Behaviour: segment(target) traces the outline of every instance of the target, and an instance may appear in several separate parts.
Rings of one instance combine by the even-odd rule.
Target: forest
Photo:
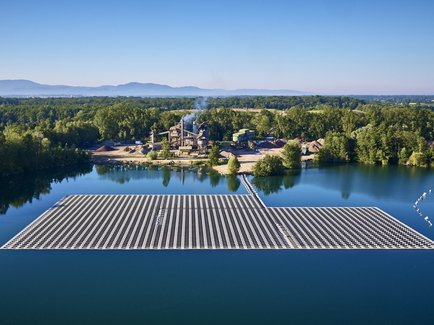
[[[433,165],[434,158],[432,142],[434,138],[434,110],[423,103],[417,104],[372,101],[346,97],[306,96],[278,97],[249,97],[211,98],[207,100],[205,109],[195,111],[198,121],[207,122],[211,140],[230,140],[232,133],[241,128],[254,129],[259,139],[270,134],[280,138],[310,140],[321,138],[326,139],[324,148],[318,156],[318,162],[323,163],[358,162],[372,164],[407,164],[421,166]],[[165,130],[181,119],[183,115],[195,108],[196,98],[116,98],[96,97],[92,98],[0,98],[0,173],[4,175],[76,164],[88,160],[88,156],[84,149],[102,140],[147,140],[151,129],[159,131]],[[256,110],[242,109],[234,110],[230,108],[253,108]]]

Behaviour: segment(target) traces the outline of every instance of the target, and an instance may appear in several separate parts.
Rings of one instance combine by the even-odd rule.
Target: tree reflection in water
[[[236,176],[234,175],[230,175],[232,176],[228,176],[227,181],[227,187],[229,192],[237,192],[241,184],[241,183],[240,179]]]
[[[162,169],[162,176],[163,180],[162,183],[164,187],[167,187],[169,185],[171,176],[171,171],[169,167],[165,166]]]
[[[282,176],[255,177],[251,181],[255,187],[261,191],[266,195],[270,195],[270,194],[279,192],[282,188],[286,189],[291,188],[300,182],[300,178],[301,170],[295,170],[293,171],[289,171]]]
[[[240,186],[240,180],[236,177],[226,177],[221,175],[216,171],[205,166],[193,166],[189,167],[173,166],[160,166],[149,164],[143,165],[96,165],[95,169],[97,173],[102,179],[112,181],[119,184],[123,184],[133,180],[150,179],[162,179],[162,185],[167,188],[172,178],[179,179],[180,183],[183,184],[186,177],[190,177],[194,176],[194,179],[200,182],[209,181],[211,187],[217,187],[223,179],[227,178],[228,182],[228,190],[232,192],[237,191]]]
[[[21,174],[12,176],[4,179],[0,179],[0,214],[5,214],[11,206],[17,208],[22,206],[28,202],[32,202],[35,199],[39,199],[42,195],[50,193],[52,183],[59,183],[66,179],[74,178],[90,173],[92,170],[92,164],[87,164],[74,167],[28,174]]]
[[[210,184],[212,187],[216,187],[219,184],[221,175],[217,172],[212,170],[209,172]]]

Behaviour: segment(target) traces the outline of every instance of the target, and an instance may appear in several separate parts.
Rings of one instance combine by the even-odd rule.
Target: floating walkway
[[[434,249],[434,242],[377,208],[267,208],[254,193],[245,195],[72,195],[64,198],[4,245],[3,249],[148,249],[154,250],[167,249]]]
[[[248,179],[246,175],[247,174],[242,174],[241,177],[241,181],[243,185],[246,189],[249,194],[253,196],[262,207],[266,207],[265,203],[264,203],[255,189]]]

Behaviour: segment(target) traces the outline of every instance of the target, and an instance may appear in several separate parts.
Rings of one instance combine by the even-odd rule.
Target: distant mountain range
[[[61,97],[104,96],[110,97],[123,96],[154,97],[183,97],[206,96],[285,96],[308,95],[308,93],[292,90],[244,89],[229,90],[221,89],[205,89],[193,86],[173,87],[166,85],[150,83],[143,83],[133,82],[114,86],[110,85],[91,87],[40,84],[29,80],[0,80],[0,97]]]

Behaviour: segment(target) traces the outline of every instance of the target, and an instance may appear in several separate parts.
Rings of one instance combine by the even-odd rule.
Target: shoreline
[[[91,161],[92,163],[102,165],[149,165],[164,166],[168,165],[189,166],[201,166],[206,165],[207,159],[178,159],[180,158],[162,160],[162,159],[151,160],[145,157],[141,158],[135,157],[114,157],[99,155],[95,156],[92,156]]]
[[[158,159],[152,160],[139,152],[129,153],[126,152],[121,148],[112,151],[100,152],[91,151],[91,161],[96,164],[105,165],[145,165],[168,166],[182,166],[186,167],[193,166],[206,166],[209,158],[181,157],[175,157],[167,159]],[[259,160],[268,154],[271,155],[280,155],[282,151],[282,148],[274,148],[270,149],[260,149],[256,151],[249,151],[241,150],[233,152],[237,157],[240,163],[240,168],[237,174],[239,175],[246,174],[251,175],[253,171],[253,167],[256,163]],[[225,176],[229,175],[228,167],[227,163],[214,166],[208,166],[218,173]],[[313,155],[308,156],[303,156],[301,161],[309,161],[313,160]],[[220,158],[223,160],[229,158],[229,156]]]

